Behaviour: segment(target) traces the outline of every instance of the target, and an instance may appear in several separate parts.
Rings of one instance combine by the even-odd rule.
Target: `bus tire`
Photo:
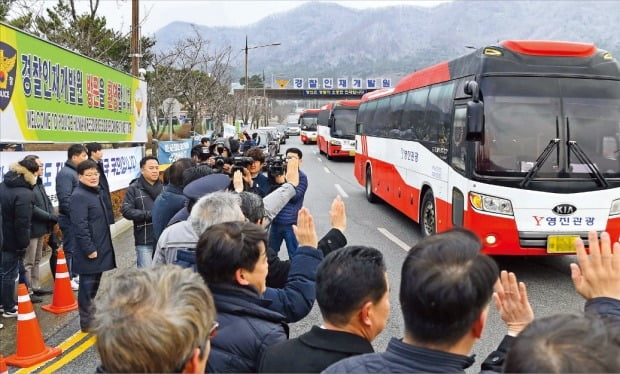
[[[419,224],[421,233],[423,237],[427,237],[432,235],[436,233],[436,212],[434,198],[432,191],[430,189],[424,194],[420,208],[420,220]]]
[[[368,202],[373,203],[373,204],[378,202],[378,197],[373,193],[372,188],[372,181],[371,172],[370,168],[367,168],[366,171],[365,195]]]

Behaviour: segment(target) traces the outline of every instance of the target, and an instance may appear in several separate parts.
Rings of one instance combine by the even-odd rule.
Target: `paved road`
[[[380,249],[385,256],[391,289],[391,315],[385,330],[373,343],[376,350],[384,350],[391,336],[402,336],[402,321],[398,299],[400,268],[407,250],[420,239],[419,226],[394,209],[384,204],[370,204],[365,200],[363,187],[358,185],[352,173],[353,165],[352,160],[339,160],[329,161],[323,156],[318,155],[316,145],[302,145],[297,137],[292,137],[282,148],[297,147],[304,151],[302,170],[308,175],[309,188],[304,202],[314,216],[319,237],[329,230],[328,210],[332,200],[338,193],[342,196],[347,208],[348,224],[346,235],[350,244],[370,245]],[[573,256],[536,258],[514,257],[496,258],[501,268],[516,272],[519,278],[527,283],[534,310],[537,316],[545,316],[560,312],[579,311],[583,306],[582,300],[574,291],[570,280],[569,263],[575,260]],[[92,372],[99,361],[89,336],[73,336],[79,329],[77,312],[57,316],[41,311],[37,305],[36,312],[48,345],[57,346],[68,339],[78,340],[58,359],[46,364],[45,368],[59,370],[64,373],[77,373]],[[488,323],[483,335],[483,339],[476,344],[472,353],[477,356],[479,362],[494,349],[504,335],[505,329],[492,305]],[[114,239],[119,267],[135,266],[132,232],[128,230]],[[14,352],[14,320],[4,319],[5,329],[0,330],[0,353],[6,355]],[[310,315],[300,322],[291,325],[291,337],[295,337],[306,331],[313,325],[321,322],[319,311],[316,304]],[[479,367],[475,365],[469,372],[477,372]],[[281,250],[281,255],[286,256],[286,250]]]

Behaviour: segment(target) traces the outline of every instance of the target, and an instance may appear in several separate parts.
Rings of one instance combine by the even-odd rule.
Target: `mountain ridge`
[[[494,44],[505,39],[558,40],[591,43],[616,55],[620,52],[620,36],[610,30],[620,23],[620,2],[600,1],[577,2],[573,1],[473,1],[457,0],[430,8],[405,5],[361,10],[348,8],[334,3],[310,2],[288,11],[268,16],[255,23],[238,27],[212,27],[176,21],[164,26],[155,33],[157,51],[165,50],[177,39],[191,35],[194,27],[206,39],[212,43],[213,51],[232,46],[232,65],[235,77],[243,74],[245,35],[250,46],[281,42],[282,46],[249,50],[249,75],[261,74],[292,77],[390,77],[394,81],[411,72],[470,52],[465,46],[481,47]]]

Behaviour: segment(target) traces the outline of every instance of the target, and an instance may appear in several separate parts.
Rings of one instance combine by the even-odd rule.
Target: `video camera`
[[[231,171],[231,175],[238,170],[243,172],[243,169],[248,167],[254,162],[253,158],[240,156],[231,157],[215,156],[215,162],[214,169],[221,171],[225,163],[226,164],[232,165]]]
[[[274,177],[286,174],[287,159],[284,155],[278,154],[267,158],[264,165],[263,170],[267,172],[269,177]]]

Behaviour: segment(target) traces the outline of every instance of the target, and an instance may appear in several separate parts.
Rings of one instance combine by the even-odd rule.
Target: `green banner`
[[[20,31],[4,24],[0,24],[0,142],[30,143],[37,142],[147,142],[146,132],[147,88],[146,83],[126,73],[114,69],[106,65]]]

